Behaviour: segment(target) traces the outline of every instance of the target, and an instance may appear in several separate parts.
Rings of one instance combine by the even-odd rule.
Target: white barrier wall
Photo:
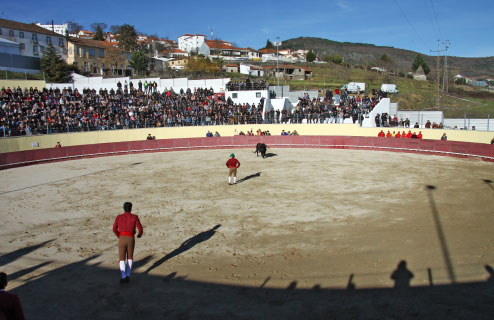
[[[466,128],[467,130],[471,130],[474,125],[476,131],[494,131],[494,119],[472,119],[464,118],[462,119],[444,119],[444,127],[450,129],[455,129],[455,125],[457,129],[462,129]]]
[[[362,127],[376,127],[375,121],[375,117],[377,113],[381,114],[384,113],[388,113],[389,115],[390,109],[390,98],[383,98],[374,108],[369,114],[369,118],[364,118],[362,125]]]
[[[172,89],[176,92],[178,92],[182,89],[184,90],[198,88],[213,88],[215,93],[226,91],[226,85],[230,80],[230,78],[212,79],[189,80],[188,78],[160,79],[161,78],[150,78],[130,79],[129,77],[109,78],[105,79],[102,77],[86,77],[76,74],[73,75],[74,83],[47,83],[46,88],[60,89],[69,88],[76,89],[81,91],[88,88],[97,90],[104,89],[110,90],[112,89],[116,90],[118,81],[124,86],[126,80],[129,87],[131,81],[136,89],[138,86],[138,82],[157,82],[158,84],[157,90],[161,92]]]
[[[398,111],[397,117],[399,121],[401,119],[405,120],[408,118],[410,122],[410,127],[414,127],[415,123],[418,123],[420,128],[425,128],[425,124],[430,120],[431,124],[435,122],[437,124],[442,123],[444,119],[443,112],[441,111]]]
[[[268,98],[268,91],[266,90],[260,90],[256,91],[226,91],[225,96],[226,99],[231,98],[233,102],[237,104],[237,103],[244,104],[242,103],[256,104],[260,103],[261,99],[264,98],[264,99]]]

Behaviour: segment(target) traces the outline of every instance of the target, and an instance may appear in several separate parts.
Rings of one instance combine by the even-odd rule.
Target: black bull
[[[257,156],[258,156],[260,152],[263,159],[264,157],[265,159],[266,155],[267,148],[266,144],[262,143],[257,143],[255,152]]]

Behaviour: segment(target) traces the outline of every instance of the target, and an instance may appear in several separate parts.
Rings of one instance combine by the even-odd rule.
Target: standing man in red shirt
[[[231,177],[233,173],[234,178],[233,179],[233,184],[236,184],[237,168],[240,167],[240,162],[235,158],[235,154],[231,153],[230,158],[226,163],[226,165],[229,169],[228,181],[229,185],[232,185],[231,181]]]
[[[24,316],[20,301],[17,295],[10,293],[5,290],[8,282],[7,278],[7,274],[1,271],[0,276],[0,319],[6,319],[25,320]]]
[[[118,239],[119,262],[119,266],[121,273],[120,283],[129,282],[133,261],[133,256],[135,244],[135,238],[134,238],[136,226],[139,231],[137,237],[140,238],[143,233],[143,228],[137,215],[131,213],[132,209],[132,203],[128,202],[125,202],[123,207],[124,209],[124,213],[117,216],[113,226],[113,231],[119,240]],[[125,261],[127,257],[127,264]]]

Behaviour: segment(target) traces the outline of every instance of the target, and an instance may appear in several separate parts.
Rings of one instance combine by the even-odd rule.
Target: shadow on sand
[[[261,176],[261,172],[256,172],[258,173],[252,174],[250,175],[238,180],[237,183],[238,184],[246,181],[253,178],[259,177]]]
[[[261,280],[258,287],[203,282],[187,280],[187,276],[179,276],[180,269],[163,276],[134,272],[131,283],[119,285],[119,270],[105,268],[91,261],[99,257],[95,256],[46,272],[28,281],[11,291],[19,296],[27,319],[223,319],[489,319],[494,313],[494,285],[492,279],[494,272],[490,265],[484,266],[490,276],[486,281],[429,286],[410,286],[413,274],[402,260],[389,277],[395,281],[395,287],[358,289],[358,274],[349,274],[348,288],[325,288],[316,283],[311,289],[298,288],[296,279],[287,280],[285,288],[266,288],[271,277]],[[212,229],[186,241],[182,247],[174,251],[174,256],[213,235]]]
[[[222,225],[219,224],[208,230],[200,233],[188,239],[181,244],[179,248],[176,249],[162,258],[152,264],[144,273],[148,273],[170,259],[190,249],[196,245],[200,243],[208,240],[215,234],[217,229]]]

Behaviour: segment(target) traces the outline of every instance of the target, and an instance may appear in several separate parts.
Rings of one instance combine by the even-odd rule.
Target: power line
[[[425,43],[425,42],[420,35],[413,26],[410,22],[405,13],[401,7],[398,3],[397,0],[394,0],[395,3],[398,7],[403,16],[407,22],[408,24],[415,33],[417,36],[421,41],[421,42]]]
[[[437,17],[437,15],[434,4],[432,0],[430,0],[433,11],[434,16],[439,33],[441,39],[442,38],[441,29],[440,29]]]
[[[440,38],[440,36],[438,30],[437,24],[436,24],[434,19],[431,13],[431,11],[427,2],[427,0],[423,0],[424,6],[424,11],[426,11],[428,15],[428,17],[431,23],[432,27],[434,30],[438,39]]]

